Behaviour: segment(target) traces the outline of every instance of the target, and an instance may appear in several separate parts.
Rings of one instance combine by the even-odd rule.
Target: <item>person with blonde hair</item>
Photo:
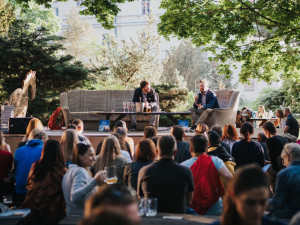
[[[10,145],[5,142],[5,138],[3,133],[0,131],[0,150],[2,151],[6,151],[11,153]]]
[[[63,132],[60,143],[61,143],[65,158],[66,162],[66,166],[68,167],[72,160],[72,154],[74,149],[79,142],[78,135],[76,131],[77,130],[72,129],[68,129]]]
[[[116,166],[117,171],[118,183],[123,183],[123,174],[125,166],[129,163],[127,159],[122,155],[119,141],[117,137],[113,135],[109,135],[103,142],[100,153],[96,158],[94,166],[94,171],[97,172],[106,168],[104,167],[111,166]]]
[[[30,120],[28,124],[26,129],[26,133],[22,140],[23,141],[18,144],[18,148],[24,146],[29,139],[29,134],[30,134],[32,130],[37,129],[35,128],[42,130],[44,129],[42,122],[37,118],[34,118]]]

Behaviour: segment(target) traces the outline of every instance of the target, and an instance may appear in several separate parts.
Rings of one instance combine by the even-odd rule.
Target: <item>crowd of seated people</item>
[[[138,198],[156,197],[158,201],[158,212],[221,216],[217,224],[281,224],[277,218],[292,218],[300,209],[300,145],[294,143],[294,122],[287,109],[286,127],[290,129],[288,138],[277,134],[277,129],[273,122],[266,122],[260,130],[257,141],[252,138],[254,131],[253,125],[248,122],[242,122],[240,130],[241,139],[234,124],[228,124],[223,127],[216,125],[210,129],[203,123],[198,123],[193,137],[187,142],[182,126],[174,126],[168,135],[157,136],[156,128],[152,126],[145,127],[144,137],[136,143],[127,134],[126,122],[118,122],[113,133],[100,142],[95,151],[87,137],[83,136],[83,121],[77,120],[77,124],[71,125],[64,131],[60,141],[49,140],[43,129],[37,128],[41,122],[36,118],[32,123],[29,134],[25,136],[20,145],[12,155],[2,133],[0,133],[0,172],[1,196],[7,195],[11,183],[7,182],[14,160],[14,202],[19,207],[32,209],[30,213],[23,221],[24,224],[56,224],[65,216],[80,212],[85,214],[79,224],[96,224],[100,221],[117,221],[121,224],[140,224],[138,213]],[[105,167],[116,166],[117,183],[112,185],[106,184],[107,174]],[[269,214],[265,215],[266,210]]]

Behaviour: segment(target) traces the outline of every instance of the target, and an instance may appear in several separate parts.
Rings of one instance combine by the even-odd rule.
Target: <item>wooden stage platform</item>
[[[112,133],[112,131],[108,132],[103,132],[86,130],[83,134],[84,136],[88,137],[94,148],[96,149],[99,142],[108,136]],[[11,146],[11,150],[13,154],[16,149],[19,142],[21,142],[21,141],[24,136],[24,134],[4,134],[5,138],[5,141]],[[45,130],[50,139],[54,139],[60,141],[62,134],[65,130],[52,130],[52,131],[47,128]],[[141,131],[128,131],[128,136],[132,138],[133,138],[134,142],[136,143],[143,138],[143,132]],[[171,127],[160,127],[158,130],[158,136],[167,135],[165,134],[170,134]],[[186,131],[184,140],[188,142],[192,136],[193,138],[194,134],[194,133],[187,132]],[[260,128],[256,128],[254,129],[254,133],[252,136],[255,141],[256,141],[258,132],[262,131],[262,129]],[[283,134],[283,130],[281,129],[277,129],[277,133],[281,135]],[[240,132],[238,127],[237,129],[238,133]]]

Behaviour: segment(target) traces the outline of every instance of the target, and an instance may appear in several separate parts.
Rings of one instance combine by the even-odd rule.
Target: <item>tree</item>
[[[288,80],[284,82],[281,88],[277,89],[270,88],[265,90],[261,93],[256,101],[256,105],[264,105],[267,110],[272,110],[274,111],[279,108],[287,107],[291,107],[292,111],[298,113],[300,112],[300,79],[294,79],[292,80]]]
[[[14,10],[11,4],[5,0],[1,0],[0,3],[0,22],[1,20],[0,27],[0,36],[4,35],[8,30],[9,28],[9,26],[14,19]]]
[[[162,64],[159,59],[160,50],[159,46],[160,42],[160,37],[156,33],[154,28],[155,26],[155,20],[153,15],[150,15],[148,19],[148,24],[146,28],[141,31],[138,31],[137,40],[130,38],[130,40],[122,40],[120,45],[112,36],[107,36],[106,43],[100,50],[98,64],[94,66],[108,67],[115,81],[126,87],[126,89],[136,87],[143,78],[153,83],[159,83],[162,70]]]
[[[81,18],[77,10],[73,8],[70,13],[67,17],[67,28],[63,32],[63,36],[67,39],[64,39],[63,43],[67,53],[75,57],[74,60],[76,61],[78,60],[83,62],[88,61],[93,56],[92,43],[97,41],[96,40],[93,29],[90,23]]]
[[[166,62],[164,66],[163,74],[165,78],[167,83],[172,84],[176,83],[177,78],[179,75],[183,76],[189,90],[194,90],[199,88],[198,81],[201,79],[206,79],[210,81],[210,88],[217,89],[221,80],[227,88],[231,88],[233,86],[231,83],[231,75],[227,79],[225,75],[217,73],[216,68],[216,62],[209,62],[209,60],[205,58],[200,48],[195,48],[190,42],[184,41],[177,47],[173,49],[167,53],[167,58]]]
[[[210,59],[220,63],[219,70],[229,76],[231,67],[236,62],[242,62],[242,68],[240,74],[240,81],[245,82],[251,77],[268,82],[295,77],[299,77],[300,65],[300,51],[299,46],[300,32],[300,2],[296,1],[276,0],[277,1],[257,0],[227,0],[217,1],[201,0],[197,1],[187,0],[162,0],[161,7],[167,11],[160,17],[161,21],[158,27],[161,34],[166,36],[174,35],[181,38],[189,39],[198,46],[206,46],[205,51],[209,51],[216,55]]]
[[[79,13],[83,15],[88,15],[95,16],[98,21],[103,27],[107,29],[111,29],[113,28],[114,20],[115,17],[120,11],[118,4],[135,1],[133,0],[100,0],[102,1],[96,0],[86,0],[81,3],[81,6],[84,6],[83,10]],[[52,0],[15,0],[19,3],[22,3],[29,4],[29,2],[33,1],[41,5],[45,5],[45,7],[50,8]],[[59,2],[64,2],[68,0],[66,0],[56,0]]]
[[[12,92],[16,89],[22,87],[22,82],[26,74],[30,69],[36,71],[36,81],[37,85],[36,98],[33,102],[29,102],[28,114],[42,118],[43,116],[47,117],[49,112],[52,112],[59,104],[59,93],[80,87],[85,86],[85,80],[88,74],[88,70],[82,66],[79,62],[72,64],[69,62],[74,58],[70,55],[63,56],[56,54],[63,50],[62,45],[56,43],[63,38],[56,36],[50,36],[48,32],[45,28],[40,28],[33,32],[28,32],[28,26],[22,21],[16,20],[11,26],[9,31],[4,37],[0,38],[0,72],[1,102],[7,100]]]

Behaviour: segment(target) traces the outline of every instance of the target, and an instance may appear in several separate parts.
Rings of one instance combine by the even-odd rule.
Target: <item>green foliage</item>
[[[153,15],[149,15],[147,27],[140,31],[138,31],[137,39],[130,38],[129,40],[122,40],[121,44],[118,43],[116,39],[108,35],[106,37],[106,44],[100,48],[97,57],[97,62],[93,63],[94,69],[107,67],[109,68],[107,77],[113,78],[115,83],[126,87],[126,89],[133,88],[139,85],[139,84],[142,79],[146,79],[150,82],[154,84],[160,83],[160,78],[162,70],[162,63],[160,63],[158,57],[160,53],[160,38],[156,33],[154,28],[155,26],[155,20]]]
[[[70,61],[74,58],[70,55],[62,56],[57,55],[58,52],[63,50],[62,45],[56,43],[62,40],[62,37],[54,36],[50,36],[48,31],[43,27],[31,33],[27,32],[28,25],[23,22],[17,20],[12,25],[7,35],[0,39],[0,72],[1,102],[5,101],[14,90],[21,87],[26,74],[30,69],[36,72],[37,93],[35,101],[29,102],[28,114],[38,117],[46,116],[48,113],[52,113],[59,104],[59,93],[84,86],[88,73],[87,69],[82,66],[80,62],[71,64]]]
[[[61,30],[61,20],[55,14],[53,9],[47,9],[42,6],[39,5],[32,1],[29,1],[28,4],[19,4],[18,5],[17,0],[9,0],[14,7],[15,9],[15,15],[18,20],[21,20],[28,24],[28,30],[29,32],[33,32],[38,28],[43,27],[47,29],[49,33],[49,34],[54,35],[60,32]]]
[[[157,91],[159,95],[159,99],[160,107],[163,111],[178,111],[187,110],[188,105],[188,98],[189,94],[187,90],[188,89],[183,89],[177,86],[173,85],[153,85],[152,87]]]
[[[96,39],[93,29],[90,23],[83,19],[82,19],[77,10],[77,9],[73,8],[67,16],[67,28],[63,31],[63,35],[66,39],[63,42],[64,46],[66,49],[66,53],[74,56],[74,60],[83,62],[87,65],[94,56],[93,48],[95,47]]]
[[[291,80],[283,83],[283,86],[279,89],[267,89],[262,92],[256,102],[257,107],[260,104],[265,106],[266,110],[272,110],[274,111],[279,108],[287,107],[291,107],[292,111],[298,113],[300,112],[300,95],[299,97],[300,89],[300,80]]]
[[[223,82],[227,88],[232,88],[231,80],[231,76],[227,77],[223,74],[218,73],[216,69],[217,66],[215,62],[210,62],[206,59],[205,55],[200,48],[195,48],[190,42],[184,41],[177,47],[173,49],[167,53],[167,60],[164,66],[163,74],[165,77],[165,82],[171,84],[175,84],[178,76],[183,76],[184,80],[187,84],[187,88],[194,91],[199,89],[199,80],[206,79],[210,81],[210,89],[217,89],[220,82]]]
[[[86,0],[80,5],[84,7],[83,9],[80,13],[83,15],[88,15],[95,16],[98,21],[103,27],[107,29],[111,29],[113,28],[114,20],[115,17],[120,11],[118,4],[127,2],[131,2],[135,0]],[[19,3],[29,4],[32,1],[36,3],[41,5],[45,5],[45,7],[50,8],[52,0],[16,0]],[[58,2],[65,2],[68,0],[58,0]]]
[[[226,0],[216,1],[202,0],[198,1],[184,0],[162,0],[161,7],[167,11],[160,18],[159,30],[165,37],[174,36],[185,39],[189,39],[198,46],[206,46],[203,50],[208,51],[215,55],[210,59],[222,63],[217,67],[224,75],[229,75],[231,66],[235,66],[235,62],[242,62],[242,68],[239,76],[241,82],[245,82],[251,77],[268,82],[293,78],[299,78],[300,74],[300,50],[299,46],[300,32],[300,18],[299,14],[300,10],[300,1],[295,1],[279,0],[275,1],[257,0]]]
[[[0,3],[0,36],[4,35],[8,30],[11,23],[15,18],[14,14],[14,10],[11,4],[6,0],[1,0]]]

